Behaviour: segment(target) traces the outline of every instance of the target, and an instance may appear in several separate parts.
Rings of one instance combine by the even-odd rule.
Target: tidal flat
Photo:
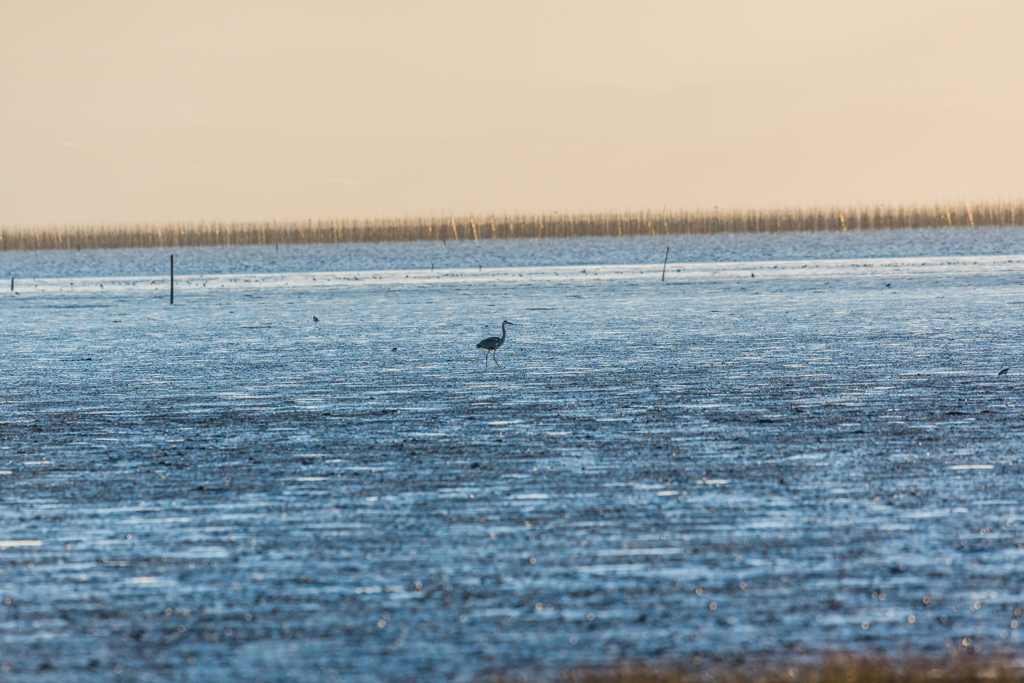
[[[246,271],[215,275],[216,266],[180,254],[174,306],[168,304],[163,252],[136,250],[131,257],[154,268],[118,270],[116,252],[35,252],[3,257],[9,267],[44,264],[0,294],[0,661],[4,681],[170,680],[359,681],[545,679],[575,666],[647,662],[799,661],[833,651],[940,657],[951,651],[993,654],[1019,651],[1024,592],[1024,474],[1021,406],[1024,261],[1017,234],[1004,228],[970,254],[969,241],[945,254],[891,253],[881,232],[851,239],[880,240],[878,250],[819,254],[734,246],[729,260],[688,261],[673,247],[664,282],[657,248],[645,266],[622,256],[568,263],[592,247],[551,240],[540,265],[468,258],[429,270],[432,253],[401,261],[402,267],[328,270],[267,264],[299,251],[250,248]],[[485,366],[475,342],[497,332],[503,318],[515,323],[495,365]]]

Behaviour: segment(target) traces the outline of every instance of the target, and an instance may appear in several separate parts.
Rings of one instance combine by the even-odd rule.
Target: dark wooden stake
[[[14,283],[14,277],[12,277],[11,280],[11,291],[13,292],[15,288]]]
[[[666,247],[666,252],[665,261],[663,267],[662,282],[666,281],[665,280],[665,274],[667,267],[667,263],[669,252],[670,247]]]
[[[170,257],[170,304],[173,305],[174,301],[174,258],[173,253]]]

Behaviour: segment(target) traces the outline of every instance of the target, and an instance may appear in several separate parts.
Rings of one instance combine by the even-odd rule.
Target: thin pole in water
[[[665,274],[667,267],[667,263],[669,252],[670,247],[666,247],[666,252],[665,261],[663,267],[662,282],[666,281],[665,280]]]
[[[174,301],[174,258],[173,253],[170,257],[170,304],[173,305]]]
[[[15,288],[14,282],[16,281],[12,275],[11,282],[11,291],[13,292]]]

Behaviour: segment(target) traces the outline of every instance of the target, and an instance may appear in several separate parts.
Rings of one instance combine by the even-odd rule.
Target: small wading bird
[[[501,337],[490,337],[482,340],[475,346],[485,349],[485,368],[487,365],[487,353],[491,352],[496,365],[501,366],[497,363],[496,356],[496,352],[504,343],[506,336],[506,331],[505,326],[514,324],[508,321],[503,321],[502,326],[502,333]]]

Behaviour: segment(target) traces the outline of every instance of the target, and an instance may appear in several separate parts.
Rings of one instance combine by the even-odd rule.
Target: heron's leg
[[[500,367],[496,358],[496,353],[497,349],[494,349],[492,353],[492,356],[496,365]]]

